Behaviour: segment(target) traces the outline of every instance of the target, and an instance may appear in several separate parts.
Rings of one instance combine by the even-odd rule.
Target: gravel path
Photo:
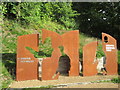
[[[67,84],[72,83],[82,83],[95,81],[100,80],[104,80],[111,79],[118,76],[114,75],[111,76],[111,75],[108,76],[98,76],[84,77],[79,76],[73,77],[63,76],[59,76],[59,79],[57,80],[49,80],[45,81],[35,80],[21,81],[17,82],[19,81],[14,81],[10,86],[10,88],[27,88],[32,87],[30,88],[35,87],[37,87],[51,85]],[[67,86],[63,88],[73,88],[71,87],[76,88],[85,88],[83,87],[87,88],[88,86],[88,88],[92,87],[90,88],[94,87],[98,87],[97,88],[101,87],[106,88],[104,87],[109,88],[118,88],[118,84],[110,83],[104,83],[106,84],[100,83],[94,83],[90,84],[86,84],[82,85],[83,84],[77,85],[78,84],[71,86]]]

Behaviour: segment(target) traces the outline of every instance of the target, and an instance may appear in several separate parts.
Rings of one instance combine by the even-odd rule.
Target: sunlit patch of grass
[[[30,90],[31,88],[31,90],[35,89],[39,89],[37,88],[42,89],[49,89],[55,87],[53,85],[50,85],[46,86],[42,86],[38,87],[26,88],[21,89],[24,90]]]

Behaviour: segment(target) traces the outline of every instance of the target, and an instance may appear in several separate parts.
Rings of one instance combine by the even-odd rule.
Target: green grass
[[[99,81],[92,81],[92,83],[103,83],[110,82],[111,84],[111,80],[101,80]]]
[[[91,83],[107,83],[105,82],[110,83],[120,83],[120,77],[116,77],[110,80],[106,80],[94,81]]]
[[[36,87],[28,88],[24,88],[21,90],[25,90],[36,89],[49,89],[55,87],[53,85],[49,85],[48,86],[44,86]]]

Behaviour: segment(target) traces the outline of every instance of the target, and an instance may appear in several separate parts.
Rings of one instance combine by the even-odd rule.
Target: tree
[[[99,2],[85,3],[80,2],[78,3],[73,3],[73,9],[77,11],[77,12],[81,14],[77,17],[77,21],[79,24],[80,31],[84,32],[85,33],[96,37],[100,37],[101,39],[101,33],[104,32],[109,34],[116,38],[118,41],[119,43],[120,41],[119,35],[120,31],[120,13],[119,15],[120,9],[120,2],[108,2],[110,3],[101,2],[97,3]]]

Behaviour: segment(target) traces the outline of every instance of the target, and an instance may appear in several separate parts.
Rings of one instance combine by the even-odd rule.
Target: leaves
[[[120,83],[120,77],[116,77],[118,78],[113,78],[111,81],[111,82],[116,83]]]
[[[105,55],[102,49],[102,45],[100,44],[98,44],[96,56],[97,58],[101,58],[101,57],[105,56]]]
[[[47,20],[45,21],[49,20],[57,22],[64,25],[65,27],[70,28],[75,28],[75,22],[74,17],[78,15],[77,12],[72,9],[72,3],[68,2],[70,3],[53,2],[46,2],[48,3],[40,2],[25,2],[17,3],[19,2],[12,3],[14,2],[10,2],[8,3],[4,3],[5,5],[4,10],[6,7],[7,12],[5,14],[6,18],[10,18],[11,14],[12,16],[17,17],[15,18],[21,22],[21,20],[23,20],[27,23],[29,24],[32,23],[38,24],[40,20]],[[12,20],[14,18],[12,17],[11,17]]]
[[[110,3],[106,2],[93,2],[87,3],[89,2],[84,3],[78,2],[80,3],[75,3],[77,2],[73,3],[73,9],[77,11],[79,12],[77,13],[81,13],[80,14],[76,19],[79,24],[79,25],[81,32],[82,32],[89,35],[101,38],[101,33],[104,32],[109,34],[116,38],[116,39],[120,41],[119,36],[120,31],[120,27],[117,25],[120,25],[120,14],[119,16],[120,8],[120,2],[108,2]]]

